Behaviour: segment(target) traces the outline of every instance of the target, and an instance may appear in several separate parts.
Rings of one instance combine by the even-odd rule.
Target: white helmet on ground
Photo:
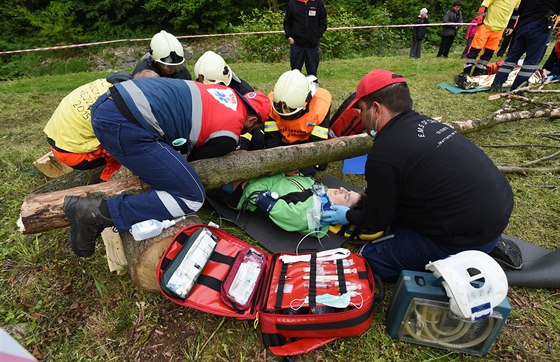
[[[153,36],[150,43],[150,53],[153,60],[164,65],[176,66],[182,64],[184,61],[184,50],[182,45],[175,36],[163,30]]]
[[[498,263],[486,253],[476,250],[467,250],[440,260],[428,263],[425,268],[430,271],[437,277],[443,278],[442,284],[450,301],[450,308],[453,313],[460,317],[473,320],[492,314],[493,308],[497,306],[506,298],[508,290],[508,281],[505,273]]]
[[[284,73],[280,76],[275,85],[273,91],[274,95],[273,110],[281,116],[288,116],[293,115],[305,108],[311,97],[310,86],[308,79],[299,70],[295,69]]]
[[[195,80],[207,84],[222,84],[229,86],[233,76],[233,73],[230,67],[220,55],[212,51],[207,51],[196,61],[194,68]]]

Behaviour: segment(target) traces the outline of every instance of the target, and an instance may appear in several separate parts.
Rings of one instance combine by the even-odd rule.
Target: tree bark
[[[371,138],[363,134],[355,136],[338,138],[319,142],[254,151],[240,151],[231,153],[223,157],[196,161],[191,164],[200,177],[206,189],[214,189],[233,181],[246,180],[340,160],[366,153],[372,145]],[[25,233],[36,233],[67,226],[68,222],[64,218],[62,207],[65,195],[101,197],[110,197],[126,192],[138,192],[144,190],[149,186],[141,183],[137,177],[129,177],[120,180],[85,186],[78,187],[42,194],[30,194],[25,198],[22,206],[18,223],[20,230]],[[57,186],[70,183],[58,180]]]
[[[63,206],[64,197],[67,195],[97,197],[108,197],[117,195],[126,192],[138,192],[143,190],[146,186],[141,183],[138,177],[129,177],[129,178],[93,185],[72,188],[67,190],[58,191],[50,193],[36,194],[30,194],[25,198],[20,211],[20,218],[17,222],[19,228],[24,234],[36,233],[68,226],[68,222],[64,219]]]

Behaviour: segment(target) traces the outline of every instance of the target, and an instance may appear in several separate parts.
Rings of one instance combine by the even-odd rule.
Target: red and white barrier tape
[[[37,48],[18,50],[0,51],[0,54],[10,54],[31,52],[66,49],[115,43],[124,42],[131,42],[148,41],[152,38],[138,38],[136,39],[123,39],[88,43],[74,44],[58,46]],[[422,27],[449,25],[470,25],[470,23],[434,23],[432,24],[413,24],[391,25],[376,25],[366,26],[344,27],[338,27],[328,28],[327,31],[346,30],[360,30],[365,29],[388,28]],[[284,32],[280,30],[276,30],[274,31],[266,31],[246,32],[232,33],[210,34],[189,35],[181,36],[175,36],[179,39],[186,39],[203,38],[227,36],[254,35],[273,34],[279,34]]]

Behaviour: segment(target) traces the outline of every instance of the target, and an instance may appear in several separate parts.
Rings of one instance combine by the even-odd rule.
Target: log
[[[123,243],[124,253],[128,262],[129,270],[133,283],[140,289],[152,292],[156,292],[159,290],[156,276],[156,268],[163,253],[170,244],[173,237],[179,230],[188,225],[202,223],[202,221],[197,215],[191,215],[184,220],[169,228],[164,230],[161,234],[153,238],[140,241],[135,241],[130,233],[122,233],[121,238]]]
[[[192,166],[200,177],[206,189],[215,189],[225,184],[236,181],[247,180],[294,170],[341,160],[365,154],[370,150],[372,143],[372,138],[364,134],[343,137],[317,142],[279,147],[255,151],[240,151],[234,152],[220,158],[200,160],[192,162]]]
[[[515,121],[526,119],[547,117],[554,118],[560,117],[560,108],[556,107],[550,107],[546,108],[538,108],[527,110],[508,112],[497,112],[487,119],[479,119],[460,121],[456,121],[445,123],[460,132],[465,133],[475,131],[483,128],[487,128],[498,124]]]
[[[255,151],[236,151],[222,157],[191,162],[192,166],[199,175],[207,189],[218,188],[222,185],[234,181],[245,180],[311,166],[340,160],[361,155],[368,152],[372,143],[371,138],[363,134],[361,135],[345,137],[307,144],[288,146]],[[33,193],[43,193],[64,190],[74,187],[84,186],[101,182],[99,178],[103,167],[94,170],[84,171],[74,171],[57,179],[52,180],[33,191]]]
[[[220,158],[208,159],[192,162],[193,167],[199,175],[206,189],[214,189],[233,181],[245,180],[335,161],[364,154],[370,149],[373,140],[368,136],[364,134],[355,136],[344,137],[313,143],[281,147],[256,151],[237,151]],[[127,177],[119,180],[98,184],[76,187],[48,193],[38,194],[34,193],[27,196],[22,204],[18,226],[23,233],[36,233],[68,226],[68,222],[64,218],[62,207],[64,196],[70,195],[100,197],[108,197],[127,192],[139,192],[145,190],[148,186],[141,183],[137,177]]]
[[[33,164],[41,173],[50,178],[57,178],[72,171],[72,168],[64,164],[60,161],[53,155],[52,151],[49,152],[36,160]]]
[[[36,233],[68,226],[68,222],[64,219],[63,206],[64,197],[68,195],[96,197],[106,197],[115,196],[124,192],[137,192],[141,191],[145,188],[138,177],[130,177],[124,179],[93,185],[78,187],[50,193],[36,194],[30,194],[25,198],[20,211],[20,217],[17,223],[19,230],[26,234],[32,233]]]

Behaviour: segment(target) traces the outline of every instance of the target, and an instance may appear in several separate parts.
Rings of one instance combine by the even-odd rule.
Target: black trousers
[[[453,42],[455,38],[455,34],[450,36],[442,36],[442,39],[440,47],[437,56],[442,56],[447,57]]]

